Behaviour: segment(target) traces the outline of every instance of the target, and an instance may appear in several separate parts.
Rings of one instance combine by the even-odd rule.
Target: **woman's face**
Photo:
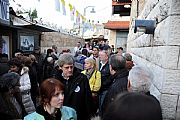
[[[84,69],[87,70],[93,68],[93,64],[91,62],[85,61]]]
[[[51,99],[50,103],[51,107],[57,108],[61,108],[63,104],[64,98],[64,91],[60,90],[57,88],[55,91],[55,92]]]

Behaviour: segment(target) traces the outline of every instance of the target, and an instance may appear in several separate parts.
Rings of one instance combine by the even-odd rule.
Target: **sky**
[[[64,28],[70,28],[73,26],[73,22],[70,19],[70,11],[68,10],[66,10],[66,15],[67,16],[63,15],[62,11],[62,7],[60,6],[61,7],[61,11],[60,12],[55,10],[55,0],[10,0],[10,6],[13,6],[14,10],[19,9],[20,9],[17,5],[17,4],[21,4],[21,10],[22,8],[26,10],[30,9],[34,9],[36,8],[38,12],[38,17],[43,19],[43,21],[44,21],[56,24],[59,26],[61,26]],[[66,9],[67,9],[69,3],[71,3],[83,16],[84,12],[84,8],[85,9],[86,15],[86,19],[92,21],[93,19],[96,24],[98,20],[101,23],[106,23],[111,18],[111,14],[112,8],[111,9],[112,0],[65,0],[66,4]],[[87,7],[89,6],[94,6],[94,11],[95,9],[96,13],[90,13],[90,12],[92,9],[92,7]],[[62,0],[58,0],[60,1]]]

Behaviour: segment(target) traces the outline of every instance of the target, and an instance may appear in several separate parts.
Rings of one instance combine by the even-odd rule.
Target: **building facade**
[[[127,44],[127,51],[132,53],[134,62],[147,68],[151,70],[154,76],[154,78],[152,82],[153,84],[150,91],[152,94],[158,98],[162,107],[163,115],[163,120],[180,120],[180,26],[180,0],[132,0],[131,16],[130,27]],[[133,25],[135,19],[152,20],[156,20],[156,26],[154,34],[147,34],[140,32],[134,33],[134,23]]]
[[[122,47],[126,52],[127,44],[127,40],[129,29],[130,14],[131,6],[131,0],[112,0],[112,13],[111,20],[104,24],[104,28],[109,30],[109,39],[108,37],[109,43],[110,45],[114,45],[116,47],[114,48]]]

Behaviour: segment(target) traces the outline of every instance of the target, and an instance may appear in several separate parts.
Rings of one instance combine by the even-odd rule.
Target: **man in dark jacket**
[[[89,82],[86,76],[74,68],[74,59],[72,55],[67,53],[64,53],[66,54],[62,54],[59,58],[58,63],[60,69],[56,74],[56,78],[60,80],[65,86],[64,95],[64,105],[75,109],[77,113],[78,120],[90,120],[90,118],[92,114],[93,105],[92,100],[92,95],[90,89]]]
[[[108,52],[107,50],[103,50],[99,52],[99,57],[100,63],[99,70],[101,73],[101,87],[99,93],[99,115],[102,116],[102,105],[104,101],[104,99],[106,95],[107,91],[110,86],[112,82],[110,79],[108,79],[110,76],[109,61],[108,62],[109,58]]]
[[[112,82],[111,86],[110,86],[106,95],[105,98],[103,105],[103,109],[102,112],[103,110],[103,114],[109,104],[113,101],[118,93],[125,91],[127,91],[128,76],[128,72],[126,68],[125,67],[126,63],[126,59],[123,56],[115,54],[116,55],[112,55],[110,58],[109,65],[110,63],[110,72],[112,76],[110,78]]]

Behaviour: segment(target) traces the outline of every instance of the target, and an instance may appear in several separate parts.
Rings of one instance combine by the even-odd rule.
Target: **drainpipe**
[[[137,2],[137,18],[139,15],[139,0],[137,0],[136,4]]]

